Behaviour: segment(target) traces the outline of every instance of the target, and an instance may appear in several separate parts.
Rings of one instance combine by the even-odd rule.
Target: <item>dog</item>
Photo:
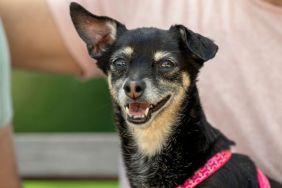
[[[131,187],[192,187],[237,188],[282,187],[279,183],[264,176],[249,157],[244,155],[231,153],[230,148],[234,143],[219,131],[211,126],[207,120],[201,105],[196,84],[199,71],[204,64],[215,56],[219,47],[210,39],[194,32],[182,25],[173,25],[167,31],[155,28],[140,28],[129,30],[121,23],[109,17],[93,15],[77,3],[71,3],[70,8],[71,19],[79,35],[86,44],[89,55],[97,61],[97,66],[107,75],[108,83],[113,105],[115,121],[121,140],[122,153]]]

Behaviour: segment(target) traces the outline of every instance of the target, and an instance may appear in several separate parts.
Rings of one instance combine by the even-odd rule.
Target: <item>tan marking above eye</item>
[[[131,58],[132,54],[134,53],[134,49],[132,47],[128,46],[126,47],[125,47],[115,52],[114,53],[111,58],[111,60],[112,62],[121,57],[127,56],[125,57]]]
[[[164,58],[171,57],[171,56],[170,52],[162,51],[159,51],[155,52],[153,57],[155,61],[158,61]]]
[[[123,48],[122,51],[125,55],[130,56],[132,55],[134,51],[133,48],[128,46],[128,47]]]

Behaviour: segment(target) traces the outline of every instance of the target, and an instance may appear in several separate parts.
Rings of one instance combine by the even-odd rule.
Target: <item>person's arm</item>
[[[31,0],[27,0],[23,1],[19,0],[4,0],[0,2],[0,15],[3,21],[9,43],[11,54],[13,67],[28,69],[46,72],[69,74],[80,76],[82,74],[82,70],[72,57],[64,45],[63,41],[61,38],[47,6],[46,1],[42,0],[35,1]]]
[[[12,138],[12,127],[10,123],[12,118],[12,113],[13,115],[12,109],[10,91],[10,59],[8,47],[4,30],[0,16],[0,188],[20,188],[21,186],[20,179],[18,175],[17,165]]]
[[[5,127],[0,129],[0,183],[0,187],[7,188],[19,188],[21,187],[20,180],[17,169],[16,160],[13,142],[12,137],[12,127],[9,123],[8,125],[5,125]]]

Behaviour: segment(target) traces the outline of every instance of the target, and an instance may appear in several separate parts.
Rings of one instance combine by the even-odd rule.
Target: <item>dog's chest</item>
[[[179,183],[179,179],[182,179],[180,173],[175,169],[179,169],[181,165],[180,164],[176,164],[172,162],[173,160],[169,158],[165,159],[165,158],[156,157],[151,159],[143,157],[138,154],[133,154],[130,158],[126,163],[127,168],[128,172],[128,177],[131,183],[132,188],[133,187],[176,187],[178,181]]]

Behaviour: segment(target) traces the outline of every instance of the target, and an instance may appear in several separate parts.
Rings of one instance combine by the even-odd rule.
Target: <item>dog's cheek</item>
[[[159,80],[158,83],[158,88],[162,89],[161,90],[161,93],[167,93],[169,92],[173,94],[176,94],[179,88],[182,87],[182,75],[178,73],[177,73],[173,75],[168,79],[169,78],[163,79],[157,79]]]
[[[160,80],[165,80],[173,84],[174,82],[175,84],[179,83],[179,80],[180,82],[182,76],[181,73],[182,72],[179,67],[177,67],[173,70],[165,73],[159,73],[158,78],[159,76]]]
[[[182,85],[185,90],[188,89],[191,83],[190,75],[186,72],[182,72]]]
[[[109,90],[112,97],[115,101],[119,103],[119,91],[122,84],[120,79],[113,79],[113,76],[111,72],[109,72],[107,78]]]
[[[109,90],[112,97],[115,98],[116,94],[116,92],[113,88],[112,81],[112,74],[110,73],[109,72],[107,78]]]
[[[124,107],[126,105],[126,101],[127,97],[123,89],[123,86],[125,82],[123,79],[118,79],[116,80],[112,78],[111,83],[110,90],[110,94],[111,92],[112,97],[117,104],[121,107]]]
[[[117,96],[119,104],[121,105],[119,106],[125,106],[126,105],[126,101],[127,97],[123,89],[122,90],[123,87],[119,87],[118,91],[117,89],[118,93],[118,96]],[[123,84],[121,85],[123,86]]]

